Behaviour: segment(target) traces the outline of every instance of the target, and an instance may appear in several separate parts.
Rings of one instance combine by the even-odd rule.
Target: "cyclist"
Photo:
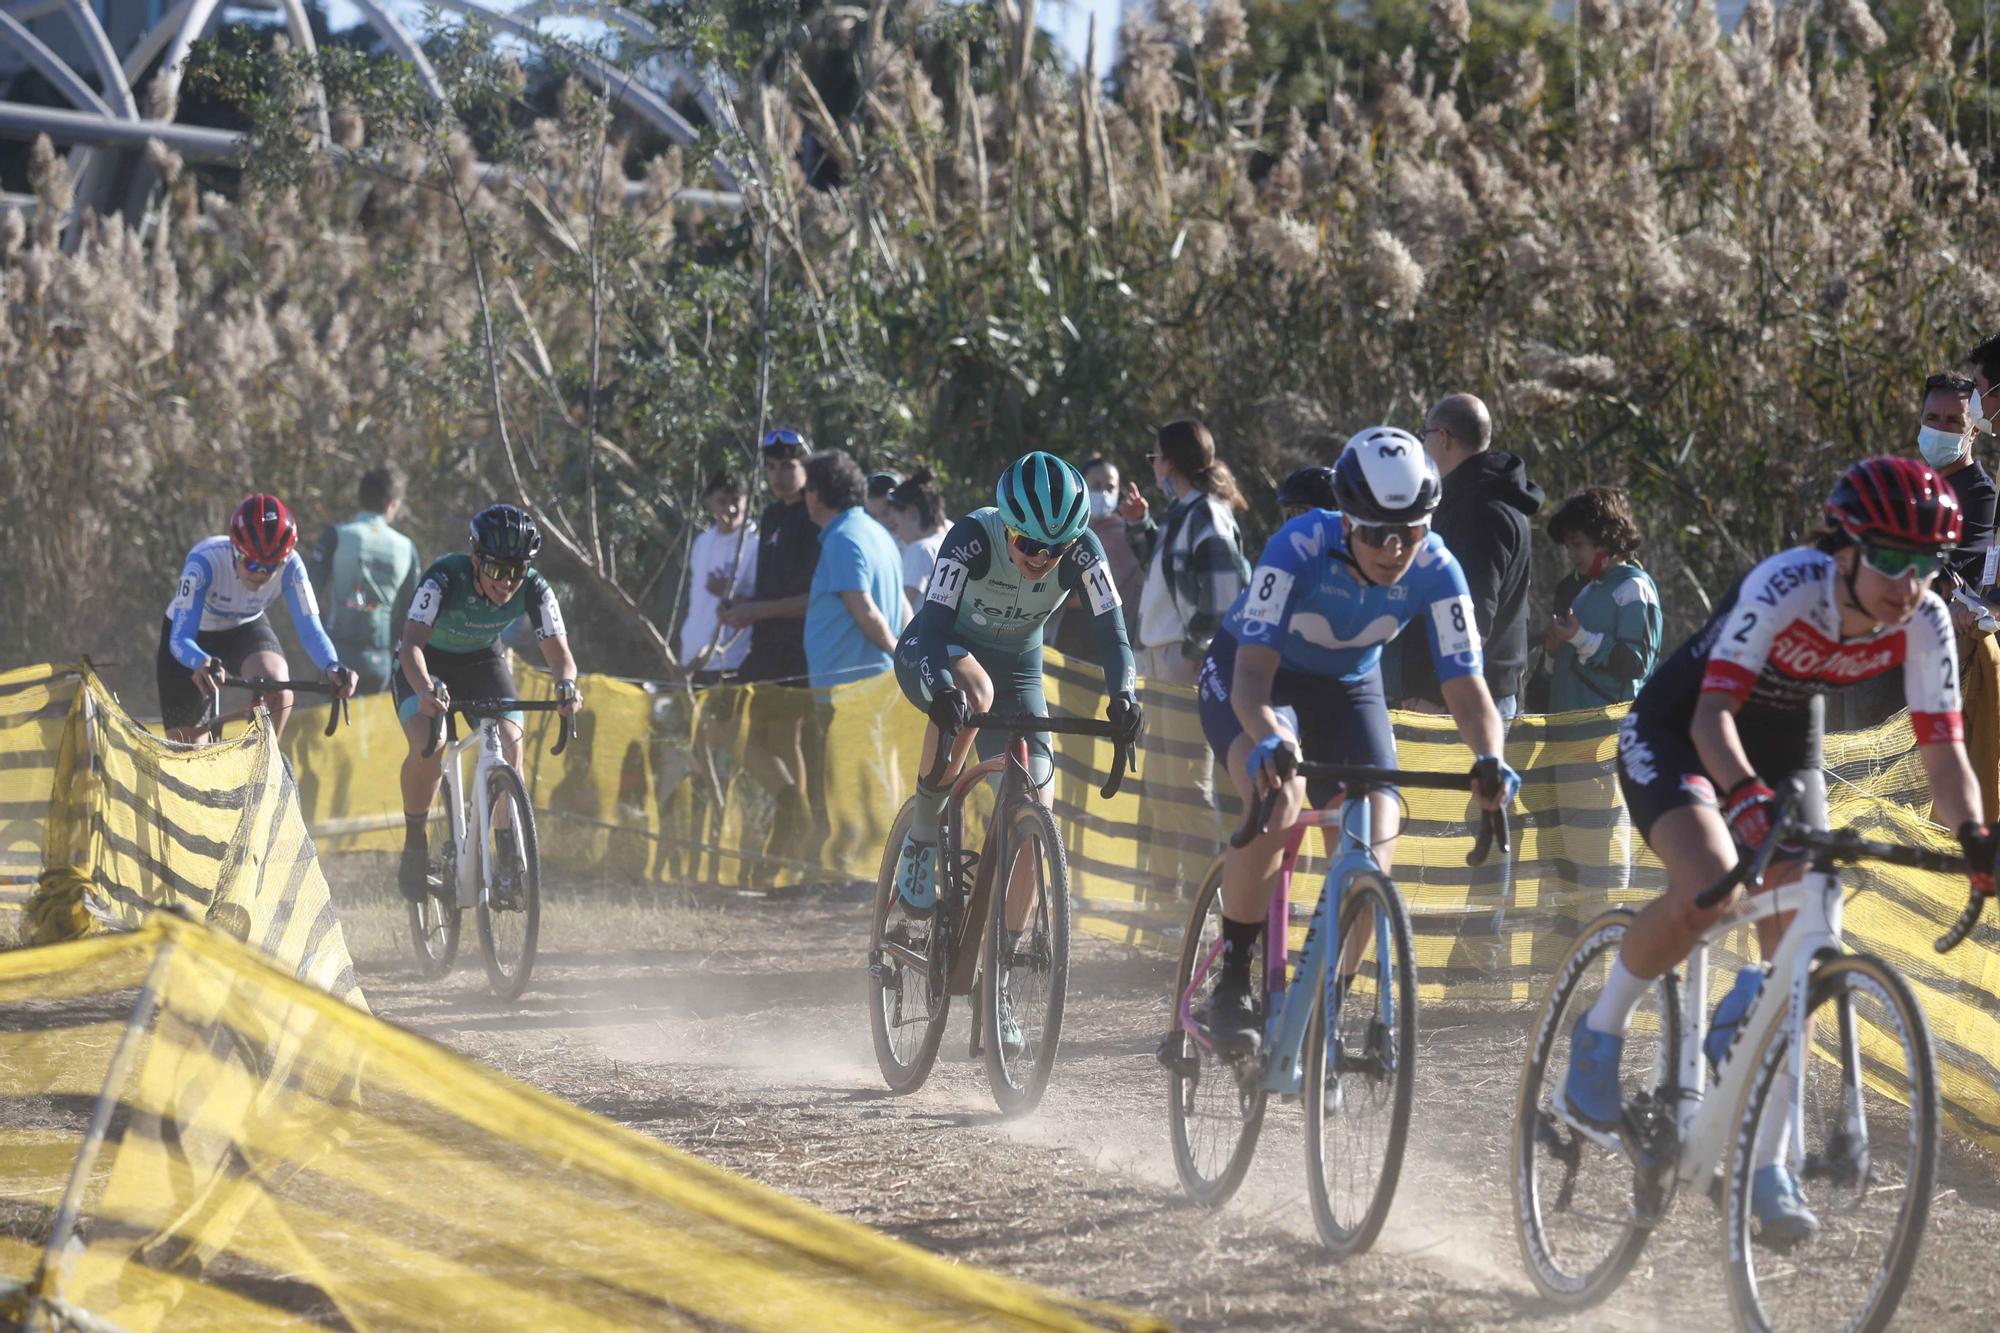
[[[1337,510],[1338,503],[1333,486],[1334,468],[1323,465],[1312,465],[1296,469],[1285,478],[1278,488],[1276,500],[1287,521],[1314,509]]]
[[[1806,783],[1806,818],[1824,828],[1827,802],[1821,767],[1823,695],[1901,665],[1913,730],[1939,821],[1954,829],[1974,866],[1992,866],[1994,837],[1977,819],[1979,792],[1964,750],[1954,643],[1947,609],[1927,585],[1962,530],[1958,501],[1932,468],[1914,459],[1879,457],[1856,463],[1839,479],[1826,504],[1828,523],[1815,542],[1766,558],[1741,579],[1703,627],[1666,659],[1637,696],[1619,736],[1619,781],[1632,820],[1665,866],[1669,888],[1633,921],[1599,998],[1575,1023],[1563,1097],[1570,1115],[1598,1128],[1615,1128],[1622,1116],[1618,1066],[1631,1013],[1655,980],[1681,962],[1725,907],[1703,910],[1693,900],[1766,839],[1777,813],[1771,781],[1797,773]],[[1761,1243],[1782,1246],[1808,1239],[1818,1226],[1785,1159],[1791,1116],[1771,1116],[1760,1144],[1751,1195]],[[1719,1066],[1764,978],[1753,965],[1721,1003],[1704,1050]],[[1759,920],[1761,952],[1772,957],[1787,922]],[[1797,860],[1773,870],[1767,888],[1794,881],[1804,866]],[[1792,1105],[1798,1089],[1781,1084],[1777,1090]]]
[[[921,751],[913,821],[899,852],[897,887],[907,913],[921,917],[935,908],[939,819],[953,780],[975,742],[983,759],[1001,753],[1007,737],[963,729],[964,718],[973,711],[1046,712],[1042,670],[1042,626],[1072,593],[1087,608],[1107,691],[1107,717],[1133,741],[1142,719],[1121,605],[1102,547],[1088,527],[1090,510],[1085,480],[1075,467],[1047,452],[1030,452],[1006,468],[996,487],[997,505],[976,510],[954,522],[939,551],[923,605],[898,642],[895,673],[906,698],[930,715]],[[1038,798],[1046,805],[1054,768],[1050,736],[1038,732],[1030,738],[1031,774]],[[941,723],[957,732],[943,784],[935,790],[924,783],[937,751]],[[1033,905],[1032,889],[1010,885],[1007,927],[1018,933]],[[1002,993],[1002,1041],[1018,1047],[1021,1035]]]
[[[399,668],[391,687],[409,747],[400,773],[406,826],[398,883],[405,898],[419,901],[426,891],[428,854],[425,824],[441,778],[443,750],[425,758],[432,719],[444,713],[447,704],[435,697],[434,682],[443,682],[449,695],[465,700],[514,697],[516,685],[497,640],[525,613],[534,628],[541,654],[554,677],[562,715],[574,715],[583,705],[558,601],[551,587],[531,564],[543,544],[535,519],[522,509],[502,502],[480,510],[470,522],[471,553],[449,553],[431,564],[420,581],[398,647]],[[503,754],[515,768],[521,767],[521,713],[504,714],[500,729]],[[494,832],[503,868],[511,863],[513,831],[509,823]]]
[[[321,621],[304,562],[296,552],[297,526],[288,508],[274,495],[260,493],[247,496],[232,513],[227,534],[204,538],[188,553],[176,593],[166,610],[156,662],[156,677],[163,723],[171,740],[193,742],[199,734],[205,701],[229,675],[285,679],[289,668],[265,610],[282,592],[296,631],[312,659],[345,698],[353,694],[357,678],[341,664]],[[281,733],[288,718],[293,694],[285,690],[266,698],[274,731]]]
[[[1466,743],[1481,760],[1501,755],[1501,721],[1482,676],[1482,657],[1467,584],[1458,564],[1427,524],[1443,493],[1439,474],[1414,435],[1387,426],[1364,429],[1349,440],[1332,471],[1338,513],[1316,507],[1287,522],[1268,540],[1249,585],[1230,608],[1201,668],[1197,704],[1205,735],[1246,804],[1275,787],[1282,791],[1264,835],[1225,854],[1223,902],[1224,957],[1205,1020],[1212,1038],[1225,1050],[1254,1051],[1262,1039],[1262,1020],[1252,995],[1249,960],[1263,931],[1289,828],[1308,794],[1317,807],[1339,797],[1338,785],[1283,777],[1282,753],[1297,761],[1301,744],[1316,762],[1395,767],[1396,752],[1379,670],[1382,648],[1412,619],[1423,618],[1448,706]],[[1389,869],[1399,820],[1392,792],[1376,792],[1371,813],[1378,859]],[[1520,778],[1501,760],[1502,792],[1473,791],[1487,809],[1512,799]]]

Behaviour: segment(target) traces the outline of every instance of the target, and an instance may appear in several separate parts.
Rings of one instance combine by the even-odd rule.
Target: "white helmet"
[[[1412,523],[1425,521],[1440,503],[1442,488],[1440,474],[1416,437],[1395,427],[1379,426],[1365,429],[1350,438],[1334,467],[1334,489],[1341,513],[1363,523]]]

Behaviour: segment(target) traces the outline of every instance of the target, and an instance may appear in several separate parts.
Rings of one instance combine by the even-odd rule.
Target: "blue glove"
[[[1500,757],[1491,755],[1481,755],[1476,757],[1472,775],[1477,787],[1489,786],[1493,775],[1496,771],[1502,792],[1500,804],[1502,808],[1511,806],[1521,785],[1521,776]]]
[[[1297,744],[1291,737],[1279,732],[1265,738],[1256,745],[1248,758],[1247,765],[1253,788],[1262,774],[1274,785],[1281,784],[1292,775],[1295,765],[1301,757]]]

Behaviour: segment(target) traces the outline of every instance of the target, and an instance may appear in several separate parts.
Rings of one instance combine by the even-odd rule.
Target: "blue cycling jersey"
[[[1357,681],[1376,669],[1384,645],[1420,614],[1426,624],[1439,681],[1482,673],[1482,657],[1469,590],[1460,566],[1435,532],[1426,535],[1410,568],[1396,585],[1378,586],[1362,578],[1350,557],[1342,517],[1334,511],[1312,510],[1288,522],[1269,539],[1249,584],[1227,611],[1222,627],[1239,643],[1278,649],[1283,667],[1318,676]]]

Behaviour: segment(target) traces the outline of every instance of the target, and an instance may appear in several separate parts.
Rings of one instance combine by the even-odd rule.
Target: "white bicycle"
[[[450,729],[438,798],[443,804],[449,832],[428,870],[429,892],[407,906],[416,960],[425,976],[434,980],[448,974],[458,954],[463,912],[475,909],[485,969],[493,992],[504,1000],[518,999],[535,966],[540,914],[538,842],[532,804],[520,773],[507,761],[501,747],[500,719],[505,712],[558,711],[562,702],[501,699],[454,702],[439,681],[438,697],[447,710],[434,719],[425,757],[434,754]],[[476,744],[478,751],[471,791],[479,795],[468,821],[462,781],[462,754]],[[574,732],[573,718],[562,717],[551,755],[561,755]],[[457,715],[477,724],[459,736]],[[498,836],[510,830],[506,847]]]
[[[1619,1129],[1605,1133],[1571,1116],[1563,1099],[1570,1028],[1593,1003],[1634,915],[1624,908],[1605,913],[1583,929],[1559,968],[1537,1019],[1519,1092],[1513,1141],[1513,1193],[1520,1250],[1536,1288],[1555,1305],[1574,1310],[1602,1301],[1622,1280],[1683,1187],[1703,1187],[1721,1206],[1731,1301],[1739,1327],[1752,1330],[1878,1330],[1888,1322],[1912,1273],[1926,1224],[1938,1151],[1939,1091],[1929,1029],[1907,981],[1884,960],[1845,951],[1840,935],[1843,894],[1836,865],[1872,861],[1949,874],[1969,872],[1963,856],[1806,829],[1798,822],[1799,788],[1788,787],[1777,827],[1761,849],[1699,900],[1712,907],[1745,881],[1755,890],[1781,841],[1810,850],[1810,865],[1797,884],[1748,897],[1705,934],[1685,968],[1656,982],[1633,1020],[1620,1066],[1625,1113]],[[1707,961],[1710,944],[1746,921],[1794,912],[1765,984],[1706,1090]],[[1822,1225],[1817,1237],[1782,1251],[1752,1232],[1751,1191],[1754,1170],[1781,1152]],[[1986,898],[1977,889],[1958,923],[1934,947],[1946,952],[1970,934]]]

